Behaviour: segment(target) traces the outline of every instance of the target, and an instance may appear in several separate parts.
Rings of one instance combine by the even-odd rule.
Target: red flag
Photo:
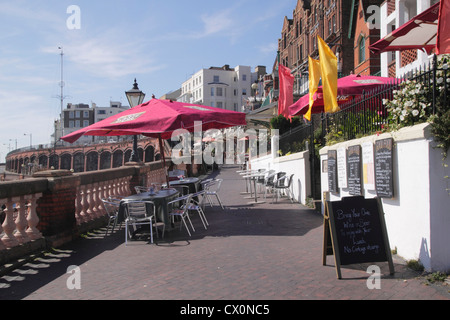
[[[289,106],[293,104],[293,91],[294,77],[291,73],[290,69],[280,64],[279,67],[279,90],[278,111],[278,115],[283,114],[287,118],[291,118],[289,111]]]
[[[440,0],[440,8],[438,21],[438,25],[437,42],[436,49],[437,54],[443,54],[450,53],[450,0]]]

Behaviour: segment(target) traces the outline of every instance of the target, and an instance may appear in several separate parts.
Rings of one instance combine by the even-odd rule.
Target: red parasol
[[[220,129],[235,126],[246,125],[245,113],[231,111],[223,109],[200,105],[190,104],[165,100],[153,99],[147,102],[69,134],[60,139],[72,143],[84,135],[93,136],[143,135],[145,136],[159,138],[161,151],[165,164],[164,154],[162,147],[162,139],[170,139],[176,129],[184,129],[192,133],[196,128],[197,122],[201,122],[201,130],[205,131],[209,129]]]
[[[395,78],[372,76],[349,75],[349,76],[338,79],[338,93],[337,100],[339,105],[343,104],[362,94],[383,85],[394,84]],[[290,116],[305,115],[309,108],[309,94],[302,96],[299,100],[289,107]],[[314,100],[312,113],[320,113],[324,111],[324,103],[322,90],[322,86],[320,86],[314,96]]]

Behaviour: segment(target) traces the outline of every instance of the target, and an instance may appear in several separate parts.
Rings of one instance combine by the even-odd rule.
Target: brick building
[[[349,38],[350,25],[351,15],[355,13],[352,7],[353,0],[298,0],[294,10],[292,19],[285,17],[281,33],[281,37],[278,42],[278,47],[280,63],[290,68],[296,79],[294,86],[294,94],[301,95],[305,94],[308,89],[308,55],[317,60],[319,56],[317,44],[317,36],[319,35],[327,43],[338,58],[338,70],[340,74],[347,75],[353,72],[354,66],[353,37]]]
[[[378,24],[379,22],[379,8],[383,0],[353,0],[352,8],[354,12],[351,16],[349,37],[353,38],[354,58],[354,74],[367,75],[380,75],[380,56],[371,52],[368,47],[380,39],[380,29]]]

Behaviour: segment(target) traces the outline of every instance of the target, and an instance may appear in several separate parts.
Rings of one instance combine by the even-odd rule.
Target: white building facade
[[[205,105],[235,111],[241,111],[247,100],[253,94],[252,89],[252,85],[257,79],[257,72],[251,73],[251,66],[243,66],[239,65],[234,68],[230,68],[228,64],[222,67],[212,67],[208,69],[201,69],[192,76],[181,85],[181,94],[176,101]]]
[[[383,2],[380,8],[380,38],[383,38],[394,30],[410,20],[414,17],[427,9],[440,0],[392,0]],[[400,77],[408,73],[426,65],[432,59],[432,55],[428,55],[424,50],[411,50],[408,52],[403,52],[397,51],[381,53],[381,76],[386,77]]]
[[[87,104],[75,104],[69,103],[63,111],[63,116],[61,120],[63,124],[63,134],[66,135],[112,116],[130,108],[127,106],[122,106],[121,102],[110,101],[110,107],[99,107],[93,102],[91,107]],[[83,136],[74,144],[88,144],[98,142],[106,142],[106,137]],[[113,137],[108,139],[116,141],[118,140]],[[61,134],[59,134],[58,139],[60,138]]]

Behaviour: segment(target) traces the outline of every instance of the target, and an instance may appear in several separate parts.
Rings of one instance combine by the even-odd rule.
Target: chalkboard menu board
[[[361,165],[361,145],[356,145],[354,146],[350,146],[348,149],[347,161],[348,165],[348,182],[349,194],[358,196],[362,194]]]
[[[331,192],[336,193],[338,192],[338,188],[337,179],[338,179],[337,174],[337,151],[335,150],[329,150],[328,153],[328,186],[328,190]]]
[[[366,199],[361,196],[359,197],[346,197],[339,201],[327,201],[326,206],[326,211],[324,224],[328,224],[331,236],[334,255],[339,278],[341,278],[340,269],[340,265],[348,265],[358,263],[377,262],[381,262],[385,261],[389,262],[390,271],[393,273],[393,266],[381,202],[379,198],[371,199]],[[330,249],[323,255],[329,254]],[[329,241],[328,237],[323,241]],[[324,248],[327,247],[324,243]]]
[[[379,197],[392,198],[393,196],[393,162],[392,158],[393,144],[393,139],[391,138],[379,140],[375,142],[375,180],[377,196]]]

